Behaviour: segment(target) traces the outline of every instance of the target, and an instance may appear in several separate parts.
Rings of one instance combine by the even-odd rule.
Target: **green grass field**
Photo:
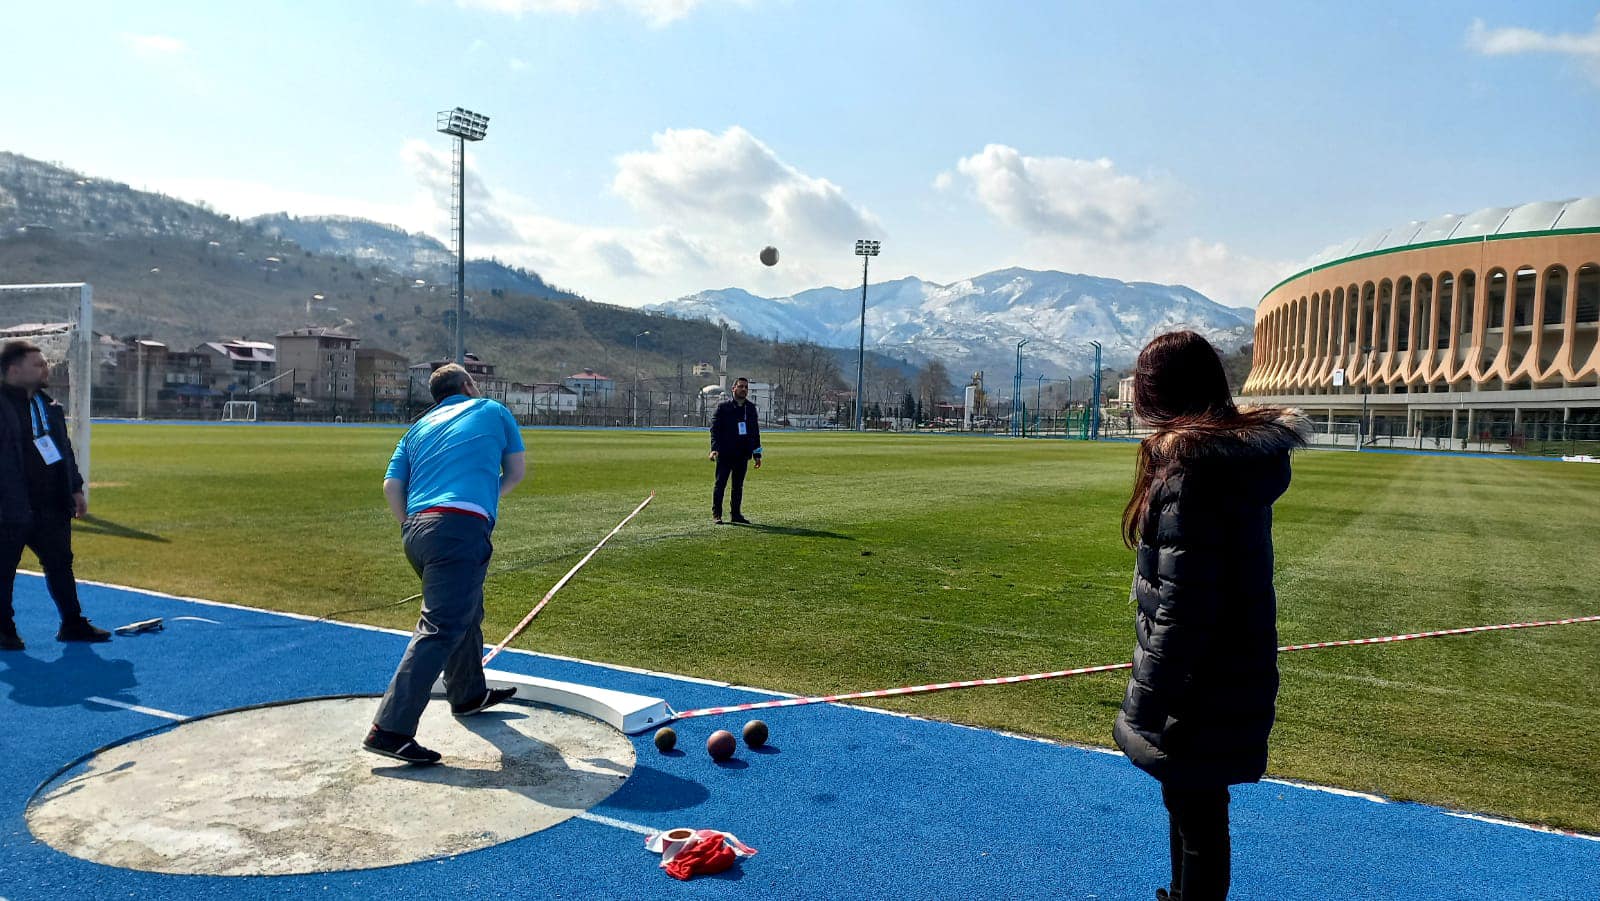
[[[809,694],[1041,671],[1129,659],[1132,647],[1131,556],[1117,536],[1133,460],[1132,445],[936,437],[770,434],[767,467],[751,474],[745,508],[761,529],[709,525],[710,466],[702,433],[528,432],[531,477],[503,506],[488,586],[487,639],[498,641],[567,569],[652,489],[659,497],[556,598],[518,643],[523,648]],[[1307,451],[1276,514],[1281,639],[1287,643],[1600,613],[1600,466]],[[77,534],[78,572],[88,578],[313,615],[397,601],[417,591],[379,487],[398,429],[110,425],[95,428],[93,517]],[[1600,623],[1285,655],[1272,774],[1590,831],[1600,824]],[[948,692],[882,703],[927,716],[1106,746],[1126,677],[1119,673],[1027,685]],[[415,604],[341,617],[409,629]]]

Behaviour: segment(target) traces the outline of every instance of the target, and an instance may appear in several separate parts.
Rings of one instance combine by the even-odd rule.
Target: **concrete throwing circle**
[[[377,703],[375,698],[338,698],[240,710],[194,720],[102,752],[43,785],[26,815],[32,834],[60,851],[102,864],[163,873],[215,875],[279,875],[382,867],[451,855],[490,846],[559,824],[605,799],[624,783],[636,764],[633,743],[610,726],[571,712],[515,704],[456,721],[443,701],[433,700],[420,723],[420,741],[445,756],[441,765],[415,768],[359,750]]]

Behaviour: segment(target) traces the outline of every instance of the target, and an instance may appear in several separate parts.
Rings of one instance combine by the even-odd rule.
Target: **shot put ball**
[[[665,753],[672,751],[675,747],[677,739],[676,731],[669,727],[663,727],[654,734],[654,741],[655,745],[660,752]]]
[[[734,736],[726,730],[718,730],[710,735],[707,741],[707,751],[714,760],[723,761],[730,759],[734,755],[736,748],[736,742]]]
[[[744,740],[747,746],[753,749],[765,745],[769,737],[769,728],[762,720],[751,720],[744,725],[743,732]]]

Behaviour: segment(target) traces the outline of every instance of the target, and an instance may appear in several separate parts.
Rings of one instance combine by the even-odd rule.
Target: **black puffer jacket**
[[[1276,616],[1270,507],[1290,484],[1289,451],[1304,444],[1309,422],[1287,410],[1274,421],[1230,431],[1176,429],[1150,439],[1152,482],[1147,513],[1141,525],[1132,597],[1137,603],[1135,660],[1123,704],[1114,726],[1114,740],[1136,765],[1164,783],[1177,787],[1208,787],[1258,781],[1267,769],[1267,739],[1273,724],[1278,685]]]

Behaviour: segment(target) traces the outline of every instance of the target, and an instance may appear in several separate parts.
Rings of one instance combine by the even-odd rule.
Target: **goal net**
[[[63,404],[67,415],[69,435],[87,493],[91,467],[91,406],[97,366],[94,353],[91,286],[86,283],[59,283],[55,284],[0,284],[0,344],[14,340],[25,340],[41,348],[50,366],[49,395]]]
[[[1361,439],[1360,433],[1361,427],[1358,422],[1332,422],[1312,420],[1313,430],[1310,441],[1310,445],[1317,448],[1355,451],[1360,449]]]
[[[224,404],[221,419],[225,422],[257,422],[257,401],[229,401]]]

